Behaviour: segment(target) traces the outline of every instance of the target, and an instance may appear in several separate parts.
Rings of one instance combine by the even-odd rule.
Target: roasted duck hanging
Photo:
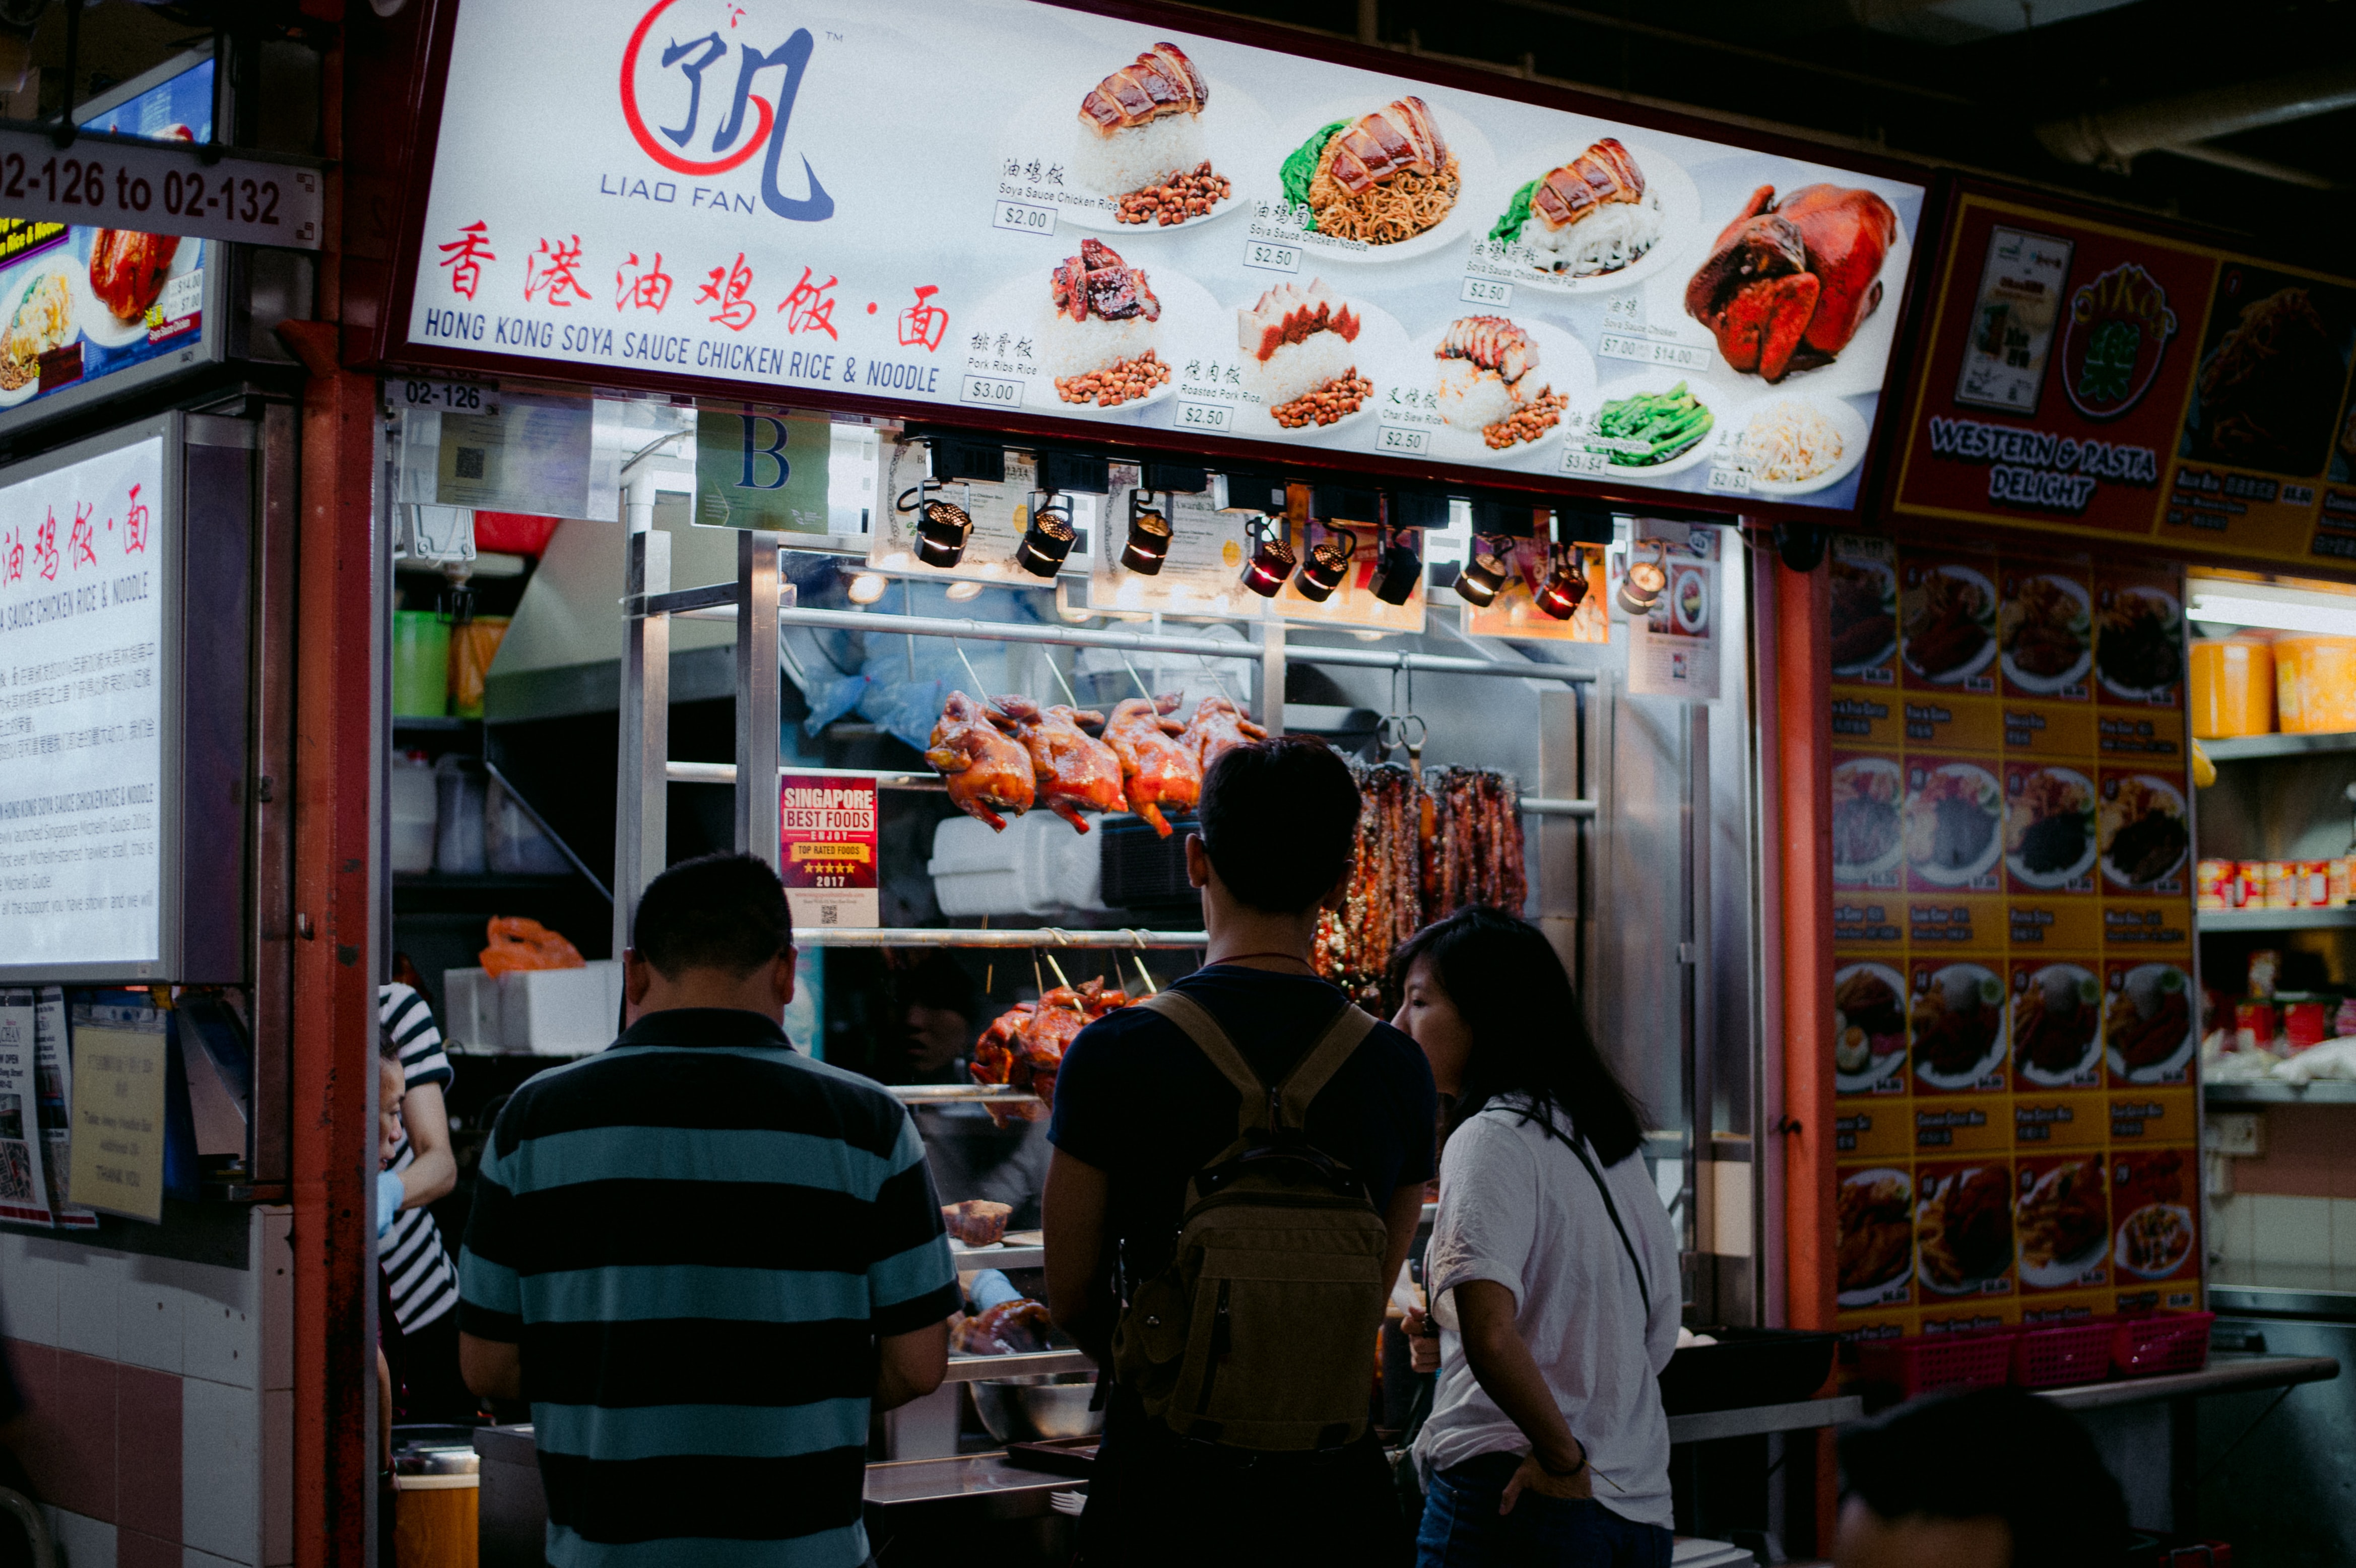
[[[1179,695],[1173,693],[1155,699],[1131,698],[1116,704],[1103,736],[1121,761],[1128,807],[1166,838],[1172,832],[1162,808],[1188,811],[1199,802],[1204,772],[1195,750],[1180,739],[1187,727],[1169,716],[1180,703]]]
[[[1687,312],[1709,328],[1730,367],[1775,383],[1790,371],[1828,363],[1841,352],[1883,298],[1880,271],[1898,235],[1898,218],[1886,201],[1871,191],[1818,184],[1794,190],[1776,202],[1772,186],[1761,186],[1717,240],[1708,257],[1688,283],[1685,298]]]
[[[926,760],[947,779],[948,795],[958,809],[988,824],[994,831],[1004,830],[1004,814],[1020,815],[1033,805],[1037,786],[1030,753],[1003,732],[1013,729],[1012,721],[960,691],[951,691],[931,736]]]
[[[985,1029],[975,1047],[970,1075],[976,1083],[999,1084],[1039,1097],[1039,1105],[988,1106],[991,1115],[1002,1125],[1015,1120],[1043,1121],[1052,1110],[1055,1083],[1065,1051],[1083,1027],[1109,1012],[1129,1004],[1124,992],[1106,990],[1102,980],[1092,979],[1076,986],[1060,985],[1051,989],[1036,1003],[1017,1003]]]
[[[1181,744],[1194,750],[1205,777],[1216,758],[1235,747],[1268,738],[1266,729],[1245,716],[1234,702],[1225,696],[1207,696],[1202,699],[1181,737]]]
[[[1025,695],[1002,695],[996,699],[997,710],[1012,722],[1015,739],[1026,748],[1034,768],[1038,804],[1061,816],[1083,834],[1090,830],[1081,811],[1119,811],[1124,809],[1122,762],[1108,745],[1087,734],[1081,726],[1103,727],[1105,714],[1058,704],[1044,708]]]

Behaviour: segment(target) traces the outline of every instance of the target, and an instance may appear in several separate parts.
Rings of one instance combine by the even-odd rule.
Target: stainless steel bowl
[[[1104,1412],[1088,1409],[1095,1393],[1093,1372],[1073,1372],[975,1380],[971,1385],[980,1417],[994,1439],[1001,1443],[1086,1436],[1101,1433]]]

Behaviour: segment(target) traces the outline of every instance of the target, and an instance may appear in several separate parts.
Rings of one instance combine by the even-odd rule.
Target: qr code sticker
[[[483,479],[486,472],[486,448],[460,446],[455,452],[455,477],[463,479]]]

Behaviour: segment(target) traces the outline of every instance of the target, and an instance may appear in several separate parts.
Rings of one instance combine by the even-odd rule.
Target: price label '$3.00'
[[[961,402],[996,407],[1019,407],[1023,400],[1023,387],[1022,381],[969,375],[961,380],[959,398]]]

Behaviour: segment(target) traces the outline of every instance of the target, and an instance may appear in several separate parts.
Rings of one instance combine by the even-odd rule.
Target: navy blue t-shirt
[[[1237,1138],[1240,1099],[1237,1090],[1179,1026],[1149,1009],[1128,1008],[1108,1015],[1083,1029],[1066,1053],[1057,1077],[1050,1139],[1057,1148],[1109,1176],[1108,1224],[1130,1281],[1147,1279],[1167,1266],[1182,1217],[1187,1182]],[[1379,1022],[1311,1104],[1305,1122],[1310,1143],[1361,1177],[1377,1207],[1387,1207],[1398,1187],[1424,1183],[1433,1175],[1437,1097],[1428,1061],[1409,1036]],[[1173,984],[1213,1015],[1262,1082],[1273,1085],[1295,1066],[1332,1024],[1345,997],[1337,987],[1312,976],[1222,964],[1201,969]]]

